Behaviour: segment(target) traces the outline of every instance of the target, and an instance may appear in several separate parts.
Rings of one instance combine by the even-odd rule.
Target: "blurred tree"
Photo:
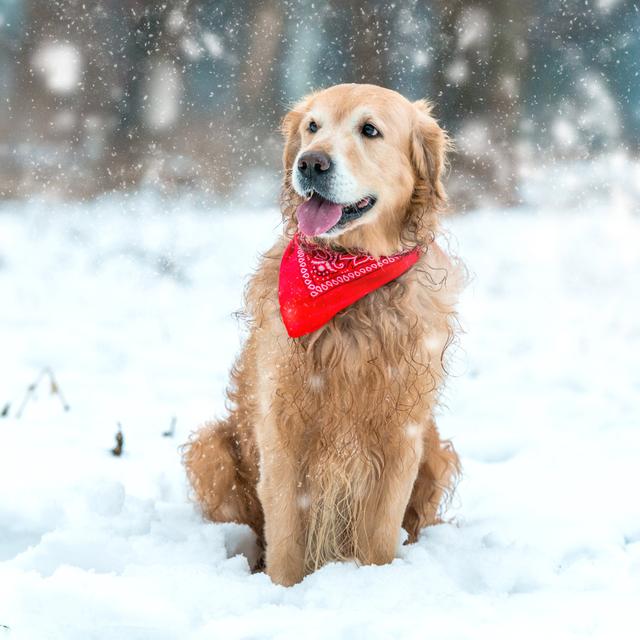
[[[14,193],[20,180],[20,168],[13,149],[16,132],[20,131],[20,127],[16,126],[16,110],[17,82],[21,33],[23,25],[22,6],[16,2],[9,3],[0,1],[0,197],[5,197]]]
[[[118,121],[111,133],[108,145],[107,174],[112,186],[125,187],[140,180],[150,170],[149,157],[158,156],[164,141],[171,137],[172,127],[179,116],[182,104],[182,73],[183,63],[180,45],[188,17],[188,0],[150,1],[136,0],[130,4],[123,35],[123,67],[117,107]]]
[[[67,172],[73,165],[65,166],[63,176],[60,165],[62,151],[56,143],[63,139],[68,140],[67,150],[72,156],[72,145],[77,136],[77,114],[74,108],[74,95],[77,90],[77,78],[81,63],[75,45],[68,38],[68,22],[71,12],[63,20],[60,14],[60,7],[54,3],[45,3],[34,0],[24,0],[23,5],[23,34],[16,56],[15,93],[12,97],[14,108],[14,124],[21,132],[20,151],[29,157],[22,158],[23,178],[23,188],[28,191],[35,182],[56,188],[71,177]]]
[[[322,87],[341,82],[356,82],[392,86],[394,82],[389,62],[389,52],[394,40],[394,26],[398,13],[398,5],[380,0],[334,0],[328,4],[328,10],[323,28],[325,36],[322,53],[317,60],[317,73]]]
[[[235,157],[241,167],[248,169],[273,165],[274,150],[269,143],[270,136],[276,131],[284,110],[281,89],[281,61],[283,57],[283,36],[285,16],[282,3],[278,0],[265,0],[256,3],[250,0],[243,3],[243,16],[246,22],[240,32],[236,52],[239,70],[235,95],[237,120],[234,124],[237,128],[234,140],[236,147]]]
[[[456,138],[457,148],[454,174],[465,174],[465,180],[473,182],[473,192],[497,197],[504,202],[516,201],[517,171],[517,141],[520,128],[520,95],[527,53],[526,43],[528,20],[533,11],[533,3],[529,1],[492,0],[492,2],[479,2],[475,0],[449,0],[439,3],[438,23],[440,30],[433,73],[434,77],[435,99],[446,123]],[[461,184],[454,185],[457,191],[461,192]]]

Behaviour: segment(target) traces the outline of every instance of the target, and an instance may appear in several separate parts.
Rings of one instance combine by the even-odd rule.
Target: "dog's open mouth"
[[[360,217],[375,205],[377,199],[373,196],[366,196],[355,203],[347,204],[338,204],[326,199],[316,192],[313,192],[310,197],[297,207],[297,213],[298,225],[301,232],[310,237],[337,230]]]

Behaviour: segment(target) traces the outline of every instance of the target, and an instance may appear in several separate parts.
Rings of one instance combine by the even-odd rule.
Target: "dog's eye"
[[[311,121],[308,126],[308,131],[312,133],[313,133],[317,132],[318,128],[318,126],[316,122],[315,121]]]
[[[363,135],[370,138],[377,137],[381,135],[376,127],[370,123],[365,123],[363,126],[361,131]]]

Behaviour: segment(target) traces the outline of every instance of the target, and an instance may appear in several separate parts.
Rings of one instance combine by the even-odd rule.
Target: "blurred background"
[[[428,96],[435,104],[436,115],[457,141],[448,185],[456,208],[493,202],[515,204],[526,198],[526,181],[541,169],[578,162],[601,175],[600,188],[627,181],[621,168],[638,155],[640,139],[640,12],[638,3],[627,0],[446,0],[385,2],[378,0],[127,0],[0,0],[0,198],[23,198],[35,195],[68,199],[84,199],[115,190],[129,190],[151,185],[165,191],[192,189],[225,199],[247,195],[254,201],[274,202],[280,166],[279,120],[293,102],[311,90],[342,82],[370,82],[393,88],[413,99]]]
[[[629,0],[0,0],[0,488],[0,542],[0,637],[79,639],[106,637],[125,640],[230,637],[354,637],[412,637],[427,619],[437,637],[522,637],[599,637],[629,637],[640,599],[640,465],[640,87],[640,3]],[[371,82],[399,90],[411,99],[428,97],[456,145],[445,182],[454,214],[444,219],[440,246],[463,258],[471,277],[460,303],[461,340],[448,351],[450,377],[437,416],[441,435],[452,440],[462,459],[463,477],[444,524],[431,530],[399,563],[364,572],[349,565],[328,568],[300,591],[271,590],[236,553],[249,553],[251,539],[232,525],[205,527],[189,501],[178,448],[198,424],[224,414],[228,372],[246,334],[237,312],[248,277],[280,231],[281,117],[306,92],[341,82]],[[607,507],[594,518],[594,505]]]

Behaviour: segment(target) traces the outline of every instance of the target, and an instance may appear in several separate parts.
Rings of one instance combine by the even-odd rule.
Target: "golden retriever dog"
[[[246,290],[246,312],[250,333],[231,374],[228,417],[200,428],[184,447],[184,461],[194,493],[205,517],[215,522],[246,523],[256,532],[263,555],[262,565],[274,583],[291,586],[329,561],[351,560],[359,564],[384,564],[394,560],[403,527],[413,543],[422,528],[440,522],[442,504],[452,489],[460,464],[450,442],[441,440],[433,416],[445,375],[445,352],[457,333],[455,306],[463,269],[437,245],[439,217],[447,201],[441,180],[448,140],[425,101],[411,102],[392,90],[366,84],[343,84],[307,96],[284,117],[282,128],[285,138],[282,198],[283,234],[262,259]],[[416,251],[418,261],[398,277],[351,303],[315,331],[293,338],[287,334],[279,304],[279,270],[286,247],[303,228],[306,242],[333,252],[380,257]]]

